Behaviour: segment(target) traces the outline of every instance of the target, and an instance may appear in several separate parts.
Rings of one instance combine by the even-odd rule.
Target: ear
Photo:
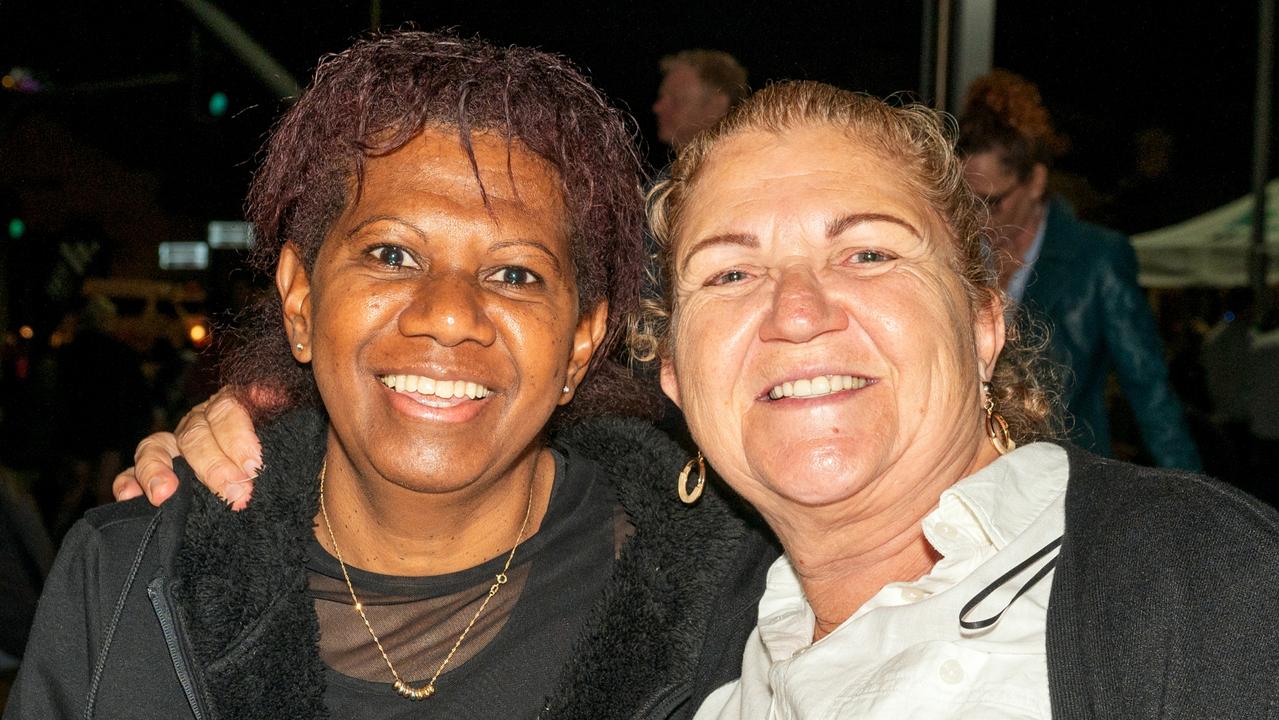
[[[565,385],[570,391],[561,394],[559,405],[567,404],[574,396],[587,371],[594,353],[602,341],[607,330],[608,310],[608,300],[601,300],[596,306],[581,315],[573,336],[573,344],[568,364]]]
[[[989,382],[993,374],[993,369],[1005,343],[1005,334],[1006,330],[1003,303],[998,293],[991,292],[989,301],[979,308],[974,319],[974,330],[979,376],[983,382]]]
[[[1027,184],[1032,195],[1037,201],[1043,198],[1047,192],[1048,170],[1046,165],[1042,163],[1036,163],[1033,168]]]
[[[310,281],[298,250],[291,241],[286,241],[278,261],[275,279],[283,310],[285,327],[294,357],[300,362],[305,363],[310,362],[312,355],[312,333],[310,291]]]
[[[682,409],[681,396],[675,374],[673,362],[668,358],[661,359],[660,380],[660,384],[663,391],[671,400],[676,406]]]

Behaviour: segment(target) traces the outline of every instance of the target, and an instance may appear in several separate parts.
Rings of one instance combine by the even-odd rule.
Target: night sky
[[[1072,148],[1058,167],[1086,181],[1104,219],[1137,230],[1181,220],[1248,192],[1251,174],[1252,111],[1256,45],[1256,6],[1254,2],[1202,3],[1174,11],[1167,2],[1005,2],[998,5],[995,63],[1036,80]],[[12,162],[41,163],[41,158],[14,151],[13,138],[2,135],[30,113],[55,124],[70,142],[93,149],[146,181],[164,212],[190,219],[183,227],[201,228],[206,220],[236,218],[258,147],[283,106],[176,1],[0,0],[0,69],[28,67],[47,89],[35,96],[0,92],[0,144],[9,149],[9,172],[0,156],[0,209],[16,213],[29,196],[17,191]],[[450,26],[502,43],[531,45],[567,55],[587,70],[602,89],[636,114],[651,162],[662,164],[665,150],[654,141],[651,112],[660,56],[682,48],[701,46],[728,50],[744,61],[756,86],[774,78],[813,78],[880,95],[918,91],[921,5],[910,1],[815,3],[563,3],[382,0],[381,21],[385,28],[411,21],[426,29]],[[371,23],[368,3],[226,0],[217,3],[304,84],[320,54],[340,50]],[[1120,191],[1133,172],[1136,132],[1161,127],[1172,142],[1172,172],[1126,205]],[[207,96],[223,89],[230,99],[229,113],[218,120],[207,117]],[[48,181],[58,194],[80,192],[75,183]]]

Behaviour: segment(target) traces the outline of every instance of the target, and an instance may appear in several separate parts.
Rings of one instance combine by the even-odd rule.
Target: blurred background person
[[[1047,323],[1051,355],[1065,370],[1064,399],[1072,423],[1071,440],[1101,455],[1113,454],[1105,392],[1112,366],[1135,417],[1149,455],[1158,466],[1199,469],[1200,459],[1183,418],[1181,405],[1169,382],[1162,345],[1146,298],[1136,280],[1136,257],[1125,235],[1077,219],[1068,203],[1048,192],[1048,174],[1060,144],[1036,86],[1012,72],[995,70],[971,84],[960,120],[959,152],[965,159],[965,180],[988,205],[993,242],[1000,262],[999,283],[1029,321]]]
[[[657,99],[652,108],[657,120],[658,139],[676,151],[699,132],[715,124],[734,106],[749,94],[746,69],[729,53],[717,50],[699,49],[688,49],[663,57],[660,62],[663,78],[659,86]]]
[[[85,299],[84,308],[74,318],[74,336],[57,350],[55,357],[54,426],[62,453],[52,461],[35,495],[42,500],[46,523],[56,540],[88,509],[111,500],[110,482],[131,460],[130,450],[136,437],[151,428],[151,395],[142,372],[142,358],[127,344],[112,333],[117,313],[113,302],[99,294]]]

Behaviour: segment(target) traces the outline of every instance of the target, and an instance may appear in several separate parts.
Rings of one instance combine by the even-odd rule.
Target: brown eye
[[[402,247],[394,245],[381,245],[370,250],[369,254],[384,265],[395,268],[408,267],[418,267],[410,254]]]
[[[529,269],[517,266],[502,267],[489,276],[490,280],[506,285],[529,285],[541,282],[542,278],[538,275]]]

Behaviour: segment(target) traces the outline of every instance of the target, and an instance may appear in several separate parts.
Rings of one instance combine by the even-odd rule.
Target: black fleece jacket
[[[318,625],[307,589],[306,553],[319,500],[315,481],[327,425],[318,413],[298,412],[268,426],[262,432],[265,465],[249,511],[232,513],[195,480],[181,461],[182,490],[158,510],[139,500],[94,509],[68,535],[46,588],[20,674],[4,718],[326,718],[324,668],[317,651]],[[649,425],[630,419],[602,418],[583,422],[560,433],[553,441],[572,455],[598,464],[636,529],[616,561],[610,583],[594,604],[557,688],[551,688],[542,718],[689,718],[705,694],[739,674],[741,649],[756,620],[755,606],[768,566],[778,553],[764,530],[738,513],[711,486],[696,507],[682,506],[675,494],[675,479],[686,458],[679,447]]]

